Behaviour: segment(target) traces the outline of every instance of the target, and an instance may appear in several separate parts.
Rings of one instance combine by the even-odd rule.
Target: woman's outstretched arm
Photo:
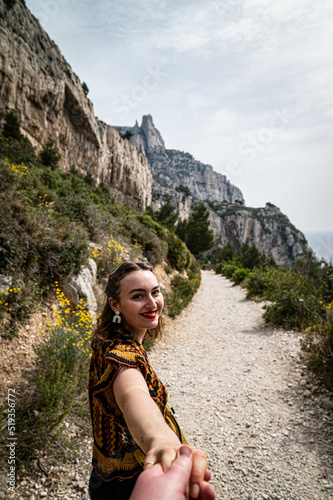
[[[145,464],[161,462],[164,471],[167,471],[175,459],[177,451],[181,445],[179,439],[166,423],[161,412],[149,393],[147,385],[141,372],[134,368],[125,368],[120,371],[115,380],[113,386],[114,393],[117,403],[123,414],[129,429],[133,438],[145,453],[146,457]],[[193,499],[199,498],[200,488],[204,480],[209,480],[210,474],[207,468],[207,458],[204,452],[201,450],[193,448],[193,462],[190,483],[190,494]]]

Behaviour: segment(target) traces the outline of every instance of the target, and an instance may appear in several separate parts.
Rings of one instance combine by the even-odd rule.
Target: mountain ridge
[[[152,169],[153,180],[153,184],[159,185],[175,189],[180,186],[188,187],[194,197],[202,201],[206,200],[215,201],[244,204],[244,199],[241,191],[230,183],[225,176],[215,171],[211,165],[205,164],[195,159],[191,154],[176,150],[166,148],[162,136],[155,126],[153,120],[152,115],[143,115],[141,127],[136,120],[134,127],[124,127],[116,126],[115,128],[124,136],[128,135],[130,142],[136,146],[140,152],[145,152]]]
[[[136,120],[134,127],[126,126],[116,126],[117,130],[141,151],[145,153],[151,166],[153,178],[152,187],[152,211],[158,211],[166,202],[170,202],[178,211],[180,221],[188,218],[191,212],[191,207],[199,201],[204,202],[209,212],[210,225],[213,231],[215,247],[223,247],[229,242],[238,250],[242,244],[254,245],[258,250],[269,258],[273,258],[277,264],[290,266],[307,251],[307,241],[303,234],[293,226],[286,215],[282,214],[279,208],[268,202],[265,207],[257,208],[246,207],[242,192],[230,183],[225,176],[214,171],[213,167],[196,160],[191,154],[166,148],[161,134],[155,126],[151,115],[143,115],[141,127]]]

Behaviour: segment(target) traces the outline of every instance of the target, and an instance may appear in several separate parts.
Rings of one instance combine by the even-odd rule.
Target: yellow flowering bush
[[[4,290],[0,290],[0,318],[2,319],[4,316],[6,312],[11,313],[12,311],[12,303],[14,299],[14,296],[18,294],[21,290],[21,288],[17,287],[11,287],[13,288],[8,287]]]
[[[47,194],[46,194],[42,197],[43,196],[39,196],[39,200],[40,200],[39,204],[37,205],[43,215],[50,215],[53,211],[52,204],[53,206],[54,202],[50,202],[46,200]]]
[[[97,264],[97,269],[99,276],[107,276],[111,269],[121,263],[123,254],[127,253],[125,249],[120,242],[116,240],[111,234],[108,240],[103,246],[99,247],[96,246],[92,248],[91,256]]]
[[[12,163],[6,158],[4,163],[6,168],[9,172],[13,172],[15,174],[19,177],[23,177],[22,176],[27,174],[28,170],[28,166],[27,168],[23,163],[19,165],[17,164]]]
[[[51,361],[59,361],[67,373],[74,373],[81,364],[85,362],[89,357],[89,347],[91,335],[94,327],[94,317],[86,310],[85,306],[81,300],[75,311],[71,310],[69,301],[60,290],[58,282],[56,282],[56,293],[58,305],[53,307],[52,317],[40,334],[44,342],[35,349],[39,357],[47,358]]]
[[[17,406],[17,425],[16,432],[19,437],[20,445],[17,454],[18,463],[29,461],[35,449],[43,449],[47,443],[50,447],[62,434],[62,422],[65,416],[69,414],[86,426],[89,418],[87,392],[90,352],[90,341],[95,319],[86,309],[85,305],[81,302],[75,310],[71,309],[69,301],[59,288],[59,283],[55,282],[57,300],[46,325],[40,333],[40,340],[34,348],[38,358],[35,370],[26,373],[28,384],[23,384],[20,388],[20,400]]]

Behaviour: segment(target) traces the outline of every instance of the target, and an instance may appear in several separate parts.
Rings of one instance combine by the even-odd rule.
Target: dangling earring
[[[116,311],[112,321],[114,322],[112,323],[116,323],[120,324],[121,323],[121,319],[120,312],[118,311]]]

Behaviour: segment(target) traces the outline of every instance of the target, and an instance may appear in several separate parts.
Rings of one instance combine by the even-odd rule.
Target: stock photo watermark
[[[279,132],[287,128],[287,127],[295,116],[285,108],[281,110],[277,109],[273,110],[267,126],[262,128],[254,135],[248,136],[246,140],[243,141],[239,144],[237,154],[245,158],[238,160],[233,160],[227,163],[222,173],[231,176],[236,176],[240,174],[248,163],[252,162],[256,159],[258,155],[266,149],[268,145],[272,143],[276,138]]]
[[[214,8],[214,10],[219,14],[224,14],[229,13],[236,10],[237,9],[243,8],[243,0],[217,0],[213,2]]]
[[[127,117],[131,111],[135,109],[145,101],[153,91],[155,91],[164,81],[168,74],[164,67],[159,64],[155,64],[146,67],[145,75],[143,76],[139,85],[135,85],[128,93],[121,94],[112,104],[112,111],[123,119]]]
[[[62,7],[70,3],[71,0],[48,0],[42,1],[40,0],[38,4],[40,9],[36,12],[35,16],[43,26],[47,25],[48,21],[58,15]]]
[[[7,446],[8,455],[7,461],[8,465],[7,480],[6,479],[7,490],[12,493],[15,492],[16,484],[16,452],[17,438],[15,434],[16,428],[16,421],[15,417],[16,413],[16,402],[15,400],[16,396],[15,389],[9,388],[7,394],[7,405],[8,403],[7,413],[8,417],[7,422]]]

